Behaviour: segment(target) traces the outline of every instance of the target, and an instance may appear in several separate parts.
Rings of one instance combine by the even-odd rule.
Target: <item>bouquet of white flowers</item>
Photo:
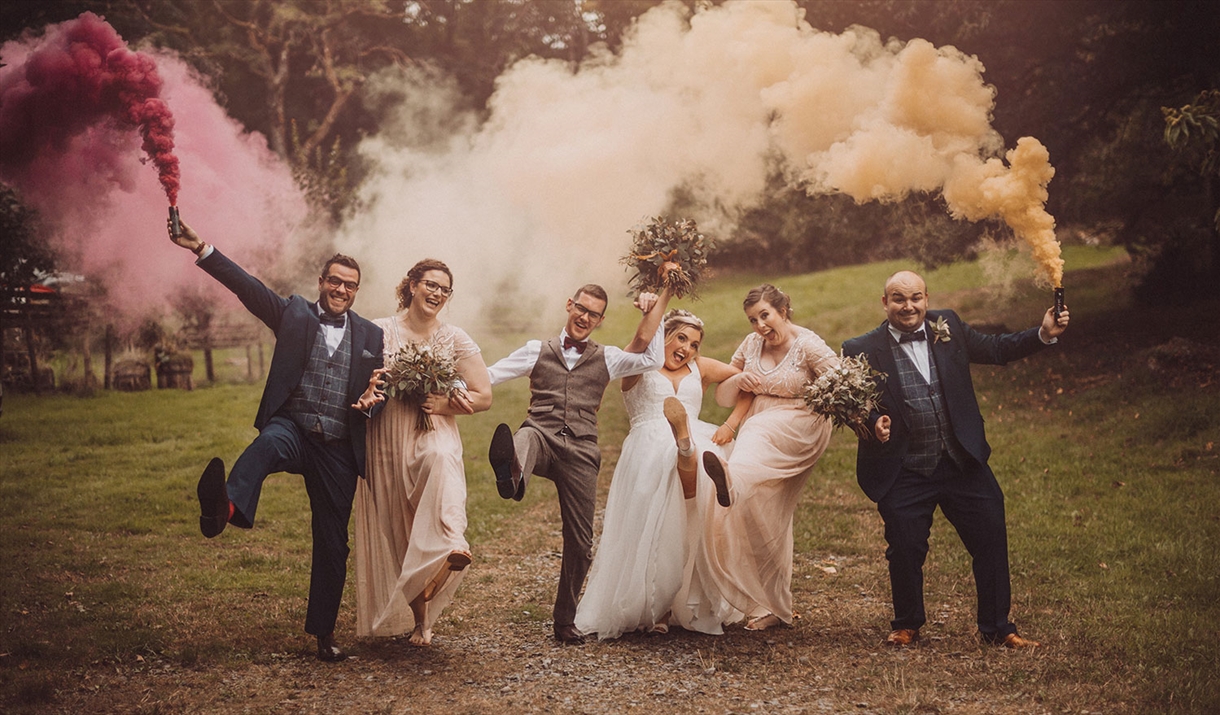
[[[387,371],[383,376],[386,394],[420,407],[429,394],[436,393],[452,396],[462,384],[453,352],[450,348],[437,346],[423,342],[408,342],[391,357],[387,366]],[[429,414],[419,409],[416,427],[425,432],[434,428]]]
[[[887,376],[871,367],[866,357],[862,355],[858,357],[841,357],[839,366],[825,371],[805,385],[801,395],[807,407],[813,412],[830,418],[835,427],[851,427],[863,440],[871,437],[872,433],[867,421],[871,411],[879,407],[881,395],[880,384]]]
[[[667,285],[674,296],[680,298],[690,294],[694,298],[701,274],[706,264],[711,241],[698,232],[695,222],[689,219],[671,221],[658,217],[650,220],[646,225],[632,230],[633,240],[631,251],[621,259],[622,263],[636,271],[629,281],[630,288],[637,294],[644,292],[658,293]],[[676,264],[677,268],[666,269],[666,263]]]

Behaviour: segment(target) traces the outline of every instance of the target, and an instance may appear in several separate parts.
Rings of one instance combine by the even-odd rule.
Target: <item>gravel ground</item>
[[[131,665],[94,667],[80,673],[73,690],[56,694],[55,713],[417,713],[429,708],[445,713],[541,712],[560,713],[677,712],[704,713],[1059,713],[1069,701],[1072,713],[1089,713],[1089,703],[1108,701],[1104,712],[1122,712],[1112,696],[1055,677],[1066,656],[1052,648],[1019,654],[977,644],[971,629],[973,601],[970,582],[954,590],[952,603],[941,608],[920,647],[897,652],[882,647],[889,609],[882,558],[851,560],[831,555],[799,554],[793,583],[799,617],[793,626],[756,633],[734,626],[721,638],[675,630],[667,634],[631,634],[617,640],[563,647],[551,638],[550,606],[559,566],[558,512],[553,499],[546,499],[514,516],[505,534],[476,549],[475,561],[455,601],[438,623],[432,648],[414,648],[404,639],[354,639],[354,614],[345,606],[338,631],[341,643],[354,657],[339,665],[317,662],[306,638],[283,641],[284,652],[241,655],[192,667],[151,659]]]

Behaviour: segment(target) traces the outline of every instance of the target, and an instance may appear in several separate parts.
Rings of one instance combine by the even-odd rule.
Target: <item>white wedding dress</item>
[[[690,362],[691,372],[680,382],[676,394],[672,382],[656,371],[643,374],[635,386],[623,394],[630,425],[610,486],[601,535],[583,597],[578,606],[574,624],[584,633],[596,633],[600,640],[617,637],[626,632],[651,629],[658,624],[671,624],[706,633],[722,634],[722,624],[740,618],[715,587],[702,551],[704,514],[717,507],[712,481],[700,470],[695,498],[684,499],[677,471],[677,446],[662,409],[666,397],[677,396],[687,411],[691,438],[698,455],[707,449],[723,455],[723,449],[710,441],[716,427],[698,420],[703,389],[696,363]]]

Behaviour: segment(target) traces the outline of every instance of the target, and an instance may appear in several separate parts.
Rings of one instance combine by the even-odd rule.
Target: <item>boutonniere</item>
[[[949,326],[944,316],[939,316],[931,328],[934,337],[933,343],[946,342],[951,342],[951,336]]]

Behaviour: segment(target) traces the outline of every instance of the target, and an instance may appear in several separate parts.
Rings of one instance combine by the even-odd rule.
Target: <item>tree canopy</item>
[[[1191,113],[1180,113],[1203,92],[1220,88],[1220,64],[1214,59],[1214,40],[1220,33],[1218,4],[1167,0],[945,0],[932,3],[919,0],[798,1],[810,25],[834,33],[859,24],[902,42],[918,37],[977,56],[997,94],[993,123],[1010,147],[1020,136],[1035,136],[1048,147],[1056,172],[1048,204],[1065,240],[1074,234],[1121,243],[1177,277],[1184,266],[1204,266],[1213,281],[1220,267],[1215,170],[1206,171],[1194,146],[1205,134],[1185,135]],[[472,110],[483,110],[505,68],[530,55],[579,63],[601,46],[617,50],[634,19],[660,0],[196,0],[63,0],[55,3],[7,3],[0,6],[0,38],[8,39],[89,10],[103,14],[130,43],[147,42],[176,50],[215,81],[216,94],[232,116],[268,137],[271,148],[297,166],[299,181],[337,217],[347,206],[364,172],[354,149],[360,138],[378,132],[377,119],[364,95],[368,78],[388,66],[427,66],[453,78]],[[878,231],[902,231],[907,256],[935,264],[969,252],[988,227],[946,220],[935,196],[913,196],[899,204],[858,206],[843,197],[807,197],[777,184],[768,201],[743,220],[736,236],[722,243],[721,258],[741,265],[778,251],[795,271],[875,257]],[[1178,138],[1166,144],[1164,107],[1179,108]]]

